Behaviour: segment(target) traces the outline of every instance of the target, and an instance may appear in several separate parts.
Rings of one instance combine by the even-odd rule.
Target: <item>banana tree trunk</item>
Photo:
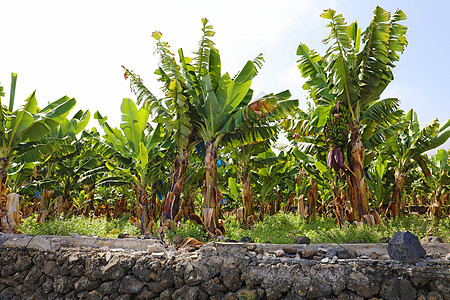
[[[364,166],[364,153],[365,149],[361,141],[361,137],[358,129],[352,126],[351,131],[350,152],[349,161],[351,173],[350,178],[352,191],[349,192],[353,195],[356,208],[356,215],[358,220],[362,220],[363,216],[367,214],[369,210],[368,199],[368,190],[365,183]]]
[[[402,215],[403,204],[402,197],[402,190],[404,186],[406,178],[406,172],[399,172],[401,171],[396,170],[395,175],[395,179],[394,190],[393,199],[395,204],[393,208],[393,218],[395,218]]]
[[[144,235],[146,231],[148,224],[148,198],[145,190],[142,188],[134,184],[133,188],[135,192],[136,198],[138,202],[139,212],[139,216],[141,220],[140,224],[141,234]]]
[[[20,195],[16,193],[8,193],[6,204],[4,209],[0,210],[1,228],[3,233],[17,233],[17,228],[21,221],[20,208],[19,210],[20,199]]]
[[[216,150],[213,143],[209,142],[206,147],[205,166],[204,210],[203,211],[203,221],[208,232],[214,235],[218,235],[222,234],[223,228],[219,228],[219,218],[221,206],[223,195],[217,187],[217,161],[218,159]]]
[[[249,173],[245,172],[243,176],[241,178],[241,192],[244,211],[244,219],[247,223],[249,217],[254,218],[254,201],[252,188]]]
[[[189,164],[189,157],[190,153],[183,149],[182,153],[178,154],[175,161],[170,181],[170,188],[167,194],[161,218],[161,226],[164,225],[167,220],[174,220],[179,210],[181,194],[183,190],[184,182],[185,178],[185,174]]]
[[[317,209],[318,191],[318,187],[317,182],[313,179],[311,177],[311,185],[308,191],[307,200],[307,207],[308,209],[307,214],[308,218],[312,218],[314,221],[316,218]]]

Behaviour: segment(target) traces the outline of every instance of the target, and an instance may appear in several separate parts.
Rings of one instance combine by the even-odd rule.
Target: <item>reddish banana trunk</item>
[[[316,209],[318,197],[318,186],[315,180],[311,178],[311,184],[307,197],[307,206],[308,210],[307,214],[308,218],[312,218],[314,221],[316,218],[317,209]]]
[[[190,153],[184,149],[181,154],[178,154],[175,161],[173,170],[170,181],[170,188],[165,201],[163,210],[161,218],[161,226],[163,226],[166,222],[175,218],[178,213],[180,204],[180,200],[185,178],[185,173],[188,167],[189,163],[189,157]]]
[[[254,201],[251,183],[250,181],[250,177],[248,173],[245,173],[241,178],[241,192],[244,211],[244,219],[247,223],[249,218],[254,218]]]
[[[365,183],[364,166],[364,147],[361,141],[361,137],[359,133],[358,129],[353,126],[351,128],[351,140],[350,142],[351,150],[349,158],[350,168],[351,172],[350,177],[352,191],[349,192],[353,194],[356,208],[356,215],[358,220],[362,220],[363,216],[367,214],[369,210],[368,199],[368,190]]]
[[[395,176],[395,181],[393,199],[395,204],[393,208],[393,216],[391,217],[395,218],[402,215],[403,204],[402,197],[402,190],[404,186],[406,178],[406,173],[404,172],[400,172],[396,169]]]
[[[218,158],[217,156],[217,152],[212,142],[210,142],[206,145],[205,168],[205,177],[204,200],[203,221],[208,232],[214,235],[220,235],[224,233],[224,229],[220,226],[219,222],[219,218],[221,206],[222,198],[223,198],[222,194],[216,185],[217,185],[217,162]]]

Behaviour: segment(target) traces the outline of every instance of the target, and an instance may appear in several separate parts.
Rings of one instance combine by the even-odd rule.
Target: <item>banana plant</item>
[[[393,218],[402,214],[404,204],[402,200],[402,193],[408,174],[412,167],[416,164],[421,168],[422,172],[425,177],[427,182],[431,180],[431,173],[429,167],[429,162],[424,152],[437,148],[446,142],[450,137],[450,118],[442,127],[437,119],[429,123],[428,125],[421,129],[418,121],[417,114],[414,110],[410,110],[406,116],[406,120],[408,127],[404,130],[394,135],[388,139],[385,145],[386,154],[396,161],[395,180],[393,195]]]
[[[450,193],[450,150],[439,149],[435,155],[429,157],[430,165],[431,176],[427,177],[427,184],[432,187],[433,193],[434,198],[436,203],[445,204],[442,198],[442,195]]]
[[[181,48],[178,52],[180,64],[176,63],[176,56],[170,51],[167,43],[162,41],[160,32],[154,32],[153,36],[157,41],[157,50],[161,57],[161,67],[156,71],[163,83],[168,102],[166,106],[137,81],[138,98],[146,102],[151,111],[159,116],[155,121],[167,124],[169,130],[173,130],[181,161],[186,161],[185,157],[189,154],[194,144],[201,140],[205,143],[206,150],[205,161],[205,177],[203,219],[206,229],[213,235],[223,234],[224,230],[223,226],[218,225],[222,198],[222,193],[217,187],[217,178],[216,169],[219,149],[223,144],[234,145],[242,145],[262,141],[271,137],[275,131],[274,126],[255,126],[265,119],[266,115],[277,108],[281,112],[292,109],[298,105],[298,101],[294,100],[281,101],[274,95],[255,100],[251,103],[253,92],[250,88],[252,80],[256,75],[263,62],[263,57],[259,55],[256,59],[247,62],[242,70],[232,78],[228,73],[222,75],[220,55],[211,38],[214,34],[212,26],[208,24],[208,19],[202,19],[202,29],[203,35],[193,59],[185,56]],[[173,116],[168,116],[167,110],[163,107],[175,107]],[[166,199],[166,205],[179,206],[174,202],[170,200],[170,193]],[[184,176],[184,168],[174,168],[175,171]]]
[[[38,141],[46,136],[63,121],[75,105],[77,100],[66,96],[49,104],[41,110],[38,106],[34,91],[26,100],[24,104],[21,108],[13,111],[15,99],[15,94],[17,74],[12,73],[12,81],[11,86],[9,108],[2,105],[0,96],[0,114],[1,118],[0,133],[0,192],[1,200],[4,200],[7,193],[7,173],[14,161],[20,157],[22,153],[18,149],[24,143]],[[0,203],[0,209],[4,208],[6,204]],[[15,228],[8,229],[14,231]]]
[[[374,12],[374,16],[368,28],[362,33],[356,22],[348,25],[342,15],[331,9],[326,10],[321,16],[329,21],[330,34],[323,41],[330,46],[323,57],[303,44],[299,45],[297,52],[300,58],[298,66],[302,74],[307,80],[304,86],[313,102],[313,111],[309,120],[310,126],[314,127],[322,142],[327,142],[329,149],[329,166],[338,169],[344,168],[350,179],[349,198],[355,208],[353,212],[355,219],[361,219],[368,213],[369,205],[364,171],[365,151],[366,147],[372,148],[381,143],[405,125],[399,123],[403,114],[398,108],[399,100],[393,98],[380,100],[381,94],[393,79],[392,68],[407,45],[406,36],[407,27],[399,23],[407,18],[401,10],[397,10],[393,15],[378,6]],[[297,132],[302,136],[303,132]]]
[[[141,233],[145,235],[149,222],[148,217],[149,213],[148,209],[149,205],[154,206],[154,204],[149,202],[148,189],[152,183],[161,172],[159,168],[167,147],[161,145],[165,140],[165,134],[163,126],[159,123],[154,129],[148,122],[150,114],[148,109],[144,107],[138,109],[133,100],[127,98],[123,100],[121,107],[122,117],[120,129],[110,127],[106,117],[102,117],[100,113],[96,112],[94,117],[99,123],[105,132],[105,138],[107,145],[101,145],[109,151],[97,152],[107,159],[106,166],[113,172],[129,182],[133,187],[139,207],[141,222]],[[100,146],[96,146],[95,149],[100,149]],[[153,216],[153,211],[149,214]]]

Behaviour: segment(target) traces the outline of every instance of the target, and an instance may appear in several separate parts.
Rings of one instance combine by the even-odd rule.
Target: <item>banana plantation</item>
[[[248,60],[237,74],[229,74],[221,63],[221,56],[213,41],[215,31],[206,18],[202,20],[198,50],[192,53],[171,49],[160,32],[153,32],[159,62],[157,82],[146,82],[129,66],[123,66],[124,75],[136,97],[123,100],[119,108],[122,116],[120,125],[110,124],[101,111],[93,112],[76,108],[76,99],[65,96],[43,107],[33,93],[26,99],[15,99],[17,74],[12,74],[11,87],[0,87],[0,207],[1,229],[4,233],[17,232],[21,219],[34,218],[41,222],[60,216],[127,218],[140,229],[141,234],[162,234],[175,223],[188,220],[201,224],[211,237],[225,235],[225,223],[232,214],[247,228],[281,211],[298,215],[306,219],[314,219],[320,216],[334,218],[338,225],[365,223],[375,227],[385,219],[393,219],[412,211],[435,218],[447,218],[450,213],[450,150],[439,149],[450,137],[450,120],[434,120],[424,127],[419,126],[419,113],[413,110],[404,111],[399,108],[399,98],[383,98],[383,92],[394,78],[393,69],[407,45],[405,15],[400,9],[392,14],[377,6],[371,24],[364,30],[355,23],[347,23],[343,16],[330,9],[320,16],[328,22],[329,34],[323,41],[327,47],[326,53],[319,53],[300,42],[297,50],[298,82],[306,80],[307,99],[292,99],[290,91],[276,91],[259,98],[253,96],[252,81],[263,66],[264,55]],[[307,103],[307,110],[301,110],[298,103]],[[13,110],[16,101],[22,101],[20,108]],[[158,97],[158,89],[163,91],[164,97]],[[87,128],[89,122],[95,122],[95,127]]]

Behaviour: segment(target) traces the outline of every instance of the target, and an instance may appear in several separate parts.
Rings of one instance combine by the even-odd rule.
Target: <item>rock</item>
[[[56,293],[61,294],[66,294],[70,292],[74,287],[73,281],[71,277],[59,275],[58,276],[54,278],[53,284],[53,288]]]
[[[15,295],[14,290],[15,289],[11,287],[7,287],[9,288],[6,288],[2,291],[0,293],[0,299],[13,299],[14,295]]]
[[[282,250],[288,255],[294,255],[294,257],[297,253],[297,249],[293,247],[283,247]]]
[[[227,289],[223,283],[220,283],[220,279],[219,281],[218,278],[212,278],[208,280],[203,282],[201,285],[202,290],[209,294],[207,295],[213,296],[226,291]]]
[[[413,287],[412,286],[410,281],[405,278],[404,278],[400,280],[400,299],[415,299],[416,297],[416,289]]]
[[[422,261],[419,262],[418,263],[417,261],[416,266],[421,267],[426,267],[427,266],[426,262]]]
[[[434,291],[430,291],[427,296],[427,300],[444,300],[444,298],[438,293]]]
[[[306,259],[312,259],[314,255],[314,251],[301,251],[300,254],[301,258]]]
[[[243,236],[242,238],[241,236],[240,242],[243,243],[252,243],[254,242],[253,239],[247,236]]]
[[[143,288],[144,284],[135,277],[131,275],[126,275],[122,280],[119,287],[119,293],[138,293]]]
[[[443,239],[437,236],[427,236],[421,239],[421,243],[444,243]]]
[[[117,281],[113,281],[103,282],[97,290],[102,294],[105,295],[109,295],[114,293],[118,291],[118,288],[120,284],[120,280],[115,280]]]
[[[46,280],[42,285],[42,291],[46,294],[48,294],[52,292],[53,290],[53,285],[52,287],[53,282],[53,278],[46,276]]]
[[[367,298],[371,298],[379,292],[380,288],[379,283],[377,279],[364,274],[358,271],[349,273],[348,280],[347,288],[355,292],[360,296]]]
[[[328,250],[325,255],[325,257],[330,258],[334,258],[332,257],[337,256],[337,252],[334,250]]]
[[[374,260],[379,258],[379,257],[378,253],[374,252],[372,252],[371,255],[371,259],[375,259]]]
[[[100,285],[100,281],[92,280],[87,279],[89,278],[82,276],[79,280],[75,282],[74,287],[78,294],[79,293],[85,291],[90,291],[94,289]]]
[[[125,271],[119,264],[117,259],[113,258],[108,263],[103,269],[101,275],[101,277],[103,281],[116,280],[120,279],[125,275]]]
[[[310,244],[311,241],[309,237],[305,236],[299,236],[294,239],[294,244]]]
[[[386,236],[385,237],[381,237],[379,240],[379,243],[388,243],[390,239],[390,237]]]
[[[348,259],[350,258],[350,254],[348,250],[346,249],[341,249],[336,251],[336,254],[339,259]]]
[[[331,259],[330,264],[336,264],[338,260],[338,258],[339,257],[335,256]]]
[[[330,262],[330,258],[326,257],[322,259],[321,258],[321,263],[329,263]]]
[[[24,258],[17,260],[14,266],[14,269],[17,271],[22,271],[30,269],[33,264],[33,263],[30,258],[26,257],[22,257]]]
[[[251,290],[245,287],[241,289],[236,293],[237,298],[240,299],[257,299],[257,291],[255,290]]]
[[[390,299],[395,300],[400,298],[398,298],[400,287],[400,283],[397,277],[393,277],[386,280],[382,283],[379,295],[384,299]]]
[[[143,300],[156,298],[158,295],[158,294],[153,292],[146,288],[144,288],[136,295],[135,299],[138,300]]]
[[[364,298],[350,291],[346,290],[345,290],[338,295],[337,300],[364,300]],[[385,298],[383,299],[387,299],[389,298]]]
[[[230,291],[235,292],[241,288],[244,284],[245,283],[241,281],[240,276],[241,275],[239,270],[237,269],[224,269],[221,271],[221,275],[222,281],[226,288],[228,288]]]
[[[394,260],[405,262],[413,262],[418,260],[426,255],[425,249],[421,246],[417,236],[408,231],[405,232],[397,231],[389,242],[388,245],[388,253],[390,257]]]
[[[445,300],[450,299],[450,282],[449,280],[441,279],[442,280],[437,279],[432,282],[430,286],[431,286],[431,289],[437,292],[441,295],[442,295]]]
[[[47,275],[53,277],[55,277],[59,274],[57,265],[55,261],[45,261],[43,265],[43,270],[42,268],[43,273]]]
[[[442,257],[445,259],[446,260],[450,260],[450,253],[448,253]]]
[[[163,245],[159,244],[160,243],[156,243],[152,245],[151,245],[147,248],[147,252],[152,253],[165,253],[166,251],[166,250]]]
[[[321,283],[316,280],[312,280],[308,290],[307,297],[309,299],[313,298],[314,299],[321,297],[327,296],[332,294],[332,288],[330,285]]]
[[[93,290],[95,291],[92,291],[88,293],[87,292],[86,299],[89,300],[93,300],[102,299],[103,295],[97,291]]]
[[[276,257],[283,257],[285,254],[286,253],[282,250],[276,250],[274,253]]]
[[[129,236],[129,234],[119,233],[118,236],[118,238],[122,239],[123,238],[128,238]]]

